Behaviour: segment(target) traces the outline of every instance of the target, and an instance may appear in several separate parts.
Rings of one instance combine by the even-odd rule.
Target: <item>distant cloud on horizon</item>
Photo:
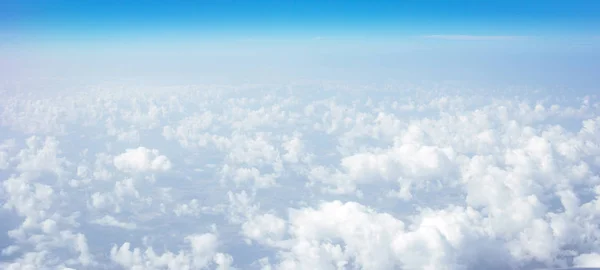
[[[434,39],[455,40],[479,41],[509,40],[513,40],[527,38],[530,36],[520,36],[498,35],[425,35],[424,38]]]

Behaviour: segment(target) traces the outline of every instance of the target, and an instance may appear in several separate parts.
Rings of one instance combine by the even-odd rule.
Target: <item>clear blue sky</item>
[[[519,1],[514,0],[494,1],[490,0],[472,1],[446,0],[400,1],[310,1],[229,1],[225,0],[171,1],[99,1],[79,0],[75,1],[43,0],[2,0],[0,4],[0,25],[3,32],[29,37],[40,37],[50,35],[56,37],[85,37],[119,35],[131,35],[135,36],[169,34],[236,37],[234,36],[279,36],[290,37],[306,35],[311,36],[359,36],[372,35],[395,36],[418,35],[541,35],[548,36],[567,35],[598,36],[600,27],[600,1],[535,0]]]
[[[600,69],[600,0],[562,0],[498,0],[462,1],[458,0],[372,1],[310,1],[266,1],[186,0],[170,1],[2,0],[0,6],[0,66],[4,78],[37,77],[93,76],[97,77],[134,76],[145,78],[187,77],[194,78],[205,76],[252,79],[260,77],[291,77],[350,79],[366,77],[375,79],[446,80],[453,79],[574,85],[596,87],[600,84],[596,71]]]

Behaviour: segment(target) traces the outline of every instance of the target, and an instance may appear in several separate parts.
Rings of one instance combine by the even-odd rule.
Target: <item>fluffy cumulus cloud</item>
[[[47,93],[3,90],[0,105],[0,229],[1,269],[528,269],[582,267],[600,267],[600,103],[598,96],[552,90],[506,89],[501,92],[452,86],[346,85],[337,83],[297,84],[284,85],[207,85],[120,89],[99,86],[86,91]]]
[[[117,155],[114,159],[114,165],[118,170],[126,172],[135,172],[158,171],[168,171],[171,167],[171,163],[167,157],[159,154],[159,151],[155,149],[148,149],[144,147],[139,147],[132,149],[127,149],[124,153]]]
[[[216,235],[209,233],[187,236],[185,239],[190,248],[178,252],[177,254],[167,251],[161,254],[157,254],[152,247],[148,247],[143,251],[137,247],[130,250],[131,245],[128,241],[119,247],[115,245],[110,249],[110,259],[117,265],[129,269],[205,269],[210,267],[210,269],[233,269],[231,265],[232,259],[230,255],[216,252],[218,241]]]

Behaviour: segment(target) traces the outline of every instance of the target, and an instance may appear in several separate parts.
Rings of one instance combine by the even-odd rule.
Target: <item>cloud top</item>
[[[113,164],[119,170],[125,172],[163,172],[171,169],[171,163],[167,157],[163,155],[160,155],[158,149],[150,149],[142,147],[132,149],[128,149],[123,153],[114,157]]]

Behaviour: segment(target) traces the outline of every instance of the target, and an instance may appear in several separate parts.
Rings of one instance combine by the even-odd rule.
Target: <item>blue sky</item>
[[[166,78],[171,74],[181,81],[183,76],[196,78],[198,73],[208,77],[239,78],[316,78],[346,80],[366,77],[380,82],[385,79],[436,80],[465,80],[514,83],[537,83],[592,87],[598,84],[594,71],[600,68],[600,1],[318,1],[57,1],[18,1],[0,1],[0,56],[4,60],[0,68],[9,74],[4,77],[111,77]]]
[[[57,38],[128,36],[138,37],[167,35],[184,37],[188,35],[199,37],[281,37],[292,38],[302,36],[375,36],[394,37],[412,35],[471,35],[598,36],[600,4],[596,1],[438,1],[241,1],[61,1],[56,0],[40,1],[22,1],[6,0],[0,4],[0,23],[2,31],[16,33],[29,37],[51,36]]]

